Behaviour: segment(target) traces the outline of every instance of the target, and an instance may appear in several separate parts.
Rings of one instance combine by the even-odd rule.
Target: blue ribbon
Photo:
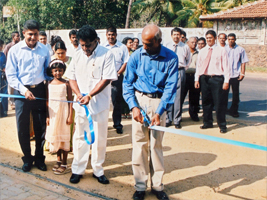
[[[91,142],[88,140],[87,133],[88,132],[84,131],[84,138],[86,142],[86,143],[90,145],[94,143],[95,139],[95,136],[93,126],[93,122],[90,114],[88,109],[86,105],[81,105],[84,107],[89,124],[90,131],[91,137]],[[0,97],[4,97],[9,98],[7,97],[16,98],[26,99],[26,97],[21,95],[14,95],[4,94],[0,93]],[[56,101],[72,103],[79,103],[80,105],[80,102],[76,101],[57,100],[55,99],[50,99],[48,100]],[[48,99],[42,98],[35,97],[37,98],[35,99],[42,100],[46,100]],[[81,94],[84,96],[87,94]]]
[[[168,132],[180,135],[192,137],[202,139],[228,144],[238,146],[255,149],[258,150],[267,151],[267,147],[266,146],[262,146],[249,143],[242,142],[228,139],[216,137],[214,136],[206,135],[192,132],[180,130],[169,128],[164,127],[160,126],[153,126],[155,125],[149,127],[149,128],[154,130]],[[147,120],[147,116],[143,109],[140,109],[141,113],[144,118],[144,122],[151,124],[149,120],[148,118]]]
[[[91,142],[88,140],[87,133],[88,132],[84,131],[84,138],[88,145],[90,145],[94,143],[95,139],[95,137],[93,125],[93,121],[88,109],[86,105],[82,105],[85,109],[86,114],[89,124],[90,133],[91,137]],[[86,94],[81,94],[84,96],[86,96]]]

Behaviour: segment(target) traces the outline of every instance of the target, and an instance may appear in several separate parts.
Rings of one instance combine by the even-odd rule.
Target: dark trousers
[[[113,115],[112,113],[113,123],[114,123],[113,126],[115,128],[121,128],[123,127],[121,123],[122,105],[123,100],[122,93],[122,87],[123,75],[120,75],[116,81],[112,81],[111,86],[111,95],[113,107]]]
[[[182,117],[182,96],[184,92],[185,86],[186,81],[185,68],[179,68],[177,87],[175,100],[173,105],[170,106],[166,113],[166,123],[172,123],[173,120],[173,124],[176,125],[180,124]]]
[[[226,118],[225,118],[227,106],[228,93],[227,90],[222,89],[224,81],[224,77],[222,76],[213,76],[213,77],[202,75],[200,78],[201,89],[202,95],[203,119],[204,126],[205,125],[212,125],[213,121],[212,110],[213,110],[213,106],[215,106],[216,115],[217,119],[217,123],[220,128],[226,128]]]
[[[196,89],[194,86],[194,73],[186,73],[186,80],[184,92],[182,96],[182,105],[184,102],[185,98],[188,92],[189,94],[189,111],[190,117],[192,117],[193,118],[198,116],[199,109],[199,105],[200,89]]]
[[[232,104],[229,110],[230,113],[237,114],[238,112],[238,108],[240,100],[239,97],[239,85],[240,81],[237,79],[240,77],[235,77],[237,78],[230,78],[229,83],[229,85],[228,94],[231,86],[232,90]],[[228,105],[228,102],[227,103]]]
[[[18,135],[19,141],[24,156],[22,159],[24,163],[31,163],[34,161],[40,161],[44,162],[45,157],[43,153],[43,146],[45,141],[46,121],[46,101],[42,100],[32,100],[32,101],[25,99],[20,99],[16,98],[15,101],[16,118]],[[31,155],[30,136],[30,113],[32,113],[33,119],[33,125],[35,136],[36,145],[35,153],[35,157]],[[29,88],[35,97],[46,98],[46,93],[45,86],[42,82],[35,88]],[[19,91],[15,90],[14,93],[16,95],[20,95]]]

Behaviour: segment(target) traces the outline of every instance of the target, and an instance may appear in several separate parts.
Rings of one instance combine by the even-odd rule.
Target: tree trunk
[[[125,26],[125,28],[129,28],[129,25],[130,21],[129,23],[130,19],[131,8],[133,1],[134,0],[129,0],[129,2],[127,14]]]

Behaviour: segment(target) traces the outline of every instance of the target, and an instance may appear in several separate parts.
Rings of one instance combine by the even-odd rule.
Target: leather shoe
[[[162,200],[169,200],[168,196],[167,195],[164,191],[157,191],[152,189],[152,193],[156,195],[157,199]]]
[[[24,163],[22,167],[22,170],[25,172],[29,172],[31,170],[32,164],[33,163]]]
[[[167,124],[164,126],[169,127],[172,125],[172,122],[167,122],[169,123],[165,123]]]
[[[213,128],[213,125],[207,125],[203,124],[205,125],[200,126],[200,129],[204,129]]]
[[[123,133],[123,129],[121,128],[116,128],[116,132],[119,134],[122,134]]]
[[[220,133],[226,133],[227,132],[227,128],[220,128]]]
[[[38,169],[43,171],[47,171],[47,167],[45,163],[40,161],[35,161],[35,165]]]
[[[146,191],[136,191],[133,196],[133,199],[136,200],[144,200],[145,192]]]
[[[104,184],[109,184],[109,180],[107,179],[105,175],[103,175],[99,177],[98,177],[93,174],[93,177],[97,179],[99,183]]]
[[[194,121],[199,121],[199,117],[197,116],[191,116],[191,119]]]
[[[177,129],[181,129],[182,128],[180,123],[178,124],[176,124],[175,127]]]
[[[80,178],[84,177],[82,176],[84,175],[72,174],[69,181],[72,183],[79,183],[80,182]]]

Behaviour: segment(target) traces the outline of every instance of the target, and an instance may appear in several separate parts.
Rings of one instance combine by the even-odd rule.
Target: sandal
[[[60,168],[62,162],[61,161],[57,161],[57,163],[53,166],[52,171],[56,171],[59,167]]]
[[[61,165],[55,172],[54,170],[54,174],[59,175],[61,175],[71,172],[71,169],[66,166],[68,165]]]

